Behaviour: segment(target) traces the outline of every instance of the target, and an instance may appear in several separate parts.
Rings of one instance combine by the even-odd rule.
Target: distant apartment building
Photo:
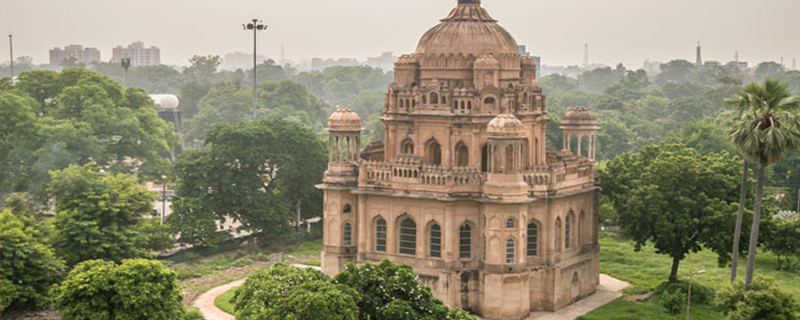
[[[253,68],[253,55],[250,53],[234,52],[236,53],[229,53],[225,55],[219,69],[234,71],[238,69],[249,70]],[[267,60],[266,56],[262,55],[258,55],[257,60],[259,64]]]
[[[384,52],[381,56],[375,57],[368,57],[366,64],[371,67],[376,68],[382,69],[384,71],[392,71],[394,68],[394,63],[397,61],[398,57],[393,55],[393,52]]]
[[[145,47],[143,42],[137,41],[126,47],[118,46],[113,49],[112,63],[120,63],[123,58],[131,58],[131,66],[146,66],[159,65],[161,64],[160,55],[160,50],[158,47],[152,46],[148,48]]]
[[[330,67],[339,66],[359,66],[363,64],[356,59],[349,58],[331,59],[313,58],[311,63],[311,67],[312,71],[321,71],[326,69]]]
[[[72,44],[63,48],[55,48],[49,51],[50,66],[60,66],[65,60],[69,60],[74,58],[76,62],[82,63],[87,65],[92,63],[101,61],[101,52],[96,48],[88,47],[84,48],[82,45]]]
[[[643,64],[643,68],[641,68],[649,74],[647,75],[653,75],[661,73],[661,62],[655,61],[645,60]]]

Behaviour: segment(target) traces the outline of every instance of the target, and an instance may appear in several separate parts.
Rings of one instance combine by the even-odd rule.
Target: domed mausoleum
[[[523,319],[534,311],[557,311],[595,292],[599,279],[598,212],[595,162],[597,119],[586,107],[573,108],[563,119],[564,143],[560,151],[548,151],[545,134],[548,123],[546,100],[536,79],[536,65],[532,59],[520,55],[515,39],[489,15],[478,0],[460,0],[448,16],[422,36],[415,53],[401,56],[395,64],[395,77],[386,94],[384,112],[385,141],[370,142],[362,152],[361,120],[354,111],[340,107],[329,119],[329,165],[320,188],[324,190],[324,246],[322,268],[329,276],[340,272],[347,263],[379,262],[386,259],[411,265],[420,276],[420,281],[449,306],[461,307],[489,319]]]

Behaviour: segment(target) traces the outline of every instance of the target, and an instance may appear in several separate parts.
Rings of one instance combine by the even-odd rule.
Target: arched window
[[[411,139],[408,139],[404,140],[401,146],[401,151],[403,154],[410,155],[414,154],[414,144],[412,140]]]
[[[342,211],[344,215],[345,214],[351,214],[352,212],[352,206],[348,204],[344,206]]]
[[[413,220],[409,218],[405,218],[400,225],[400,231],[399,248],[398,252],[401,254],[410,255],[416,255],[416,224]]]
[[[375,250],[379,252],[386,252],[387,244],[387,228],[386,221],[381,218],[376,223],[376,243]]]
[[[484,109],[491,111],[492,111],[495,109],[496,101],[494,97],[486,97],[483,102],[483,105]]]
[[[459,167],[467,167],[469,164],[469,152],[467,147],[464,143],[460,142],[456,145],[456,166]]]
[[[481,150],[481,171],[483,172],[487,172],[488,170],[488,150],[487,145],[484,145]]]
[[[430,96],[430,103],[433,104],[438,104],[439,102],[439,97],[437,93],[436,92],[432,92]]]
[[[422,95],[422,102],[423,104],[427,104],[427,97],[426,95]]]
[[[425,159],[425,163],[428,165],[441,165],[441,147],[439,143],[434,139],[430,139],[426,144],[425,152],[426,150]]]
[[[447,100],[446,96],[443,95],[441,98],[441,103],[443,104],[447,104]]]
[[[577,244],[578,246],[582,245],[583,230],[583,225],[585,217],[585,214],[582,210],[577,221],[578,226],[577,228],[577,232],[576,236],[577,240]]]
[[[433,224],[430,228],[430,257],[441,258],[441,227],[437,224]]]
[[[508,239],[506,243],[506,262],[507,264],[511,264],[515,263],[516,251],[516,247],[514,239]]]
[[[572,280],[572,285],[576,285],[579,284],[579,276],[577,272],[576,271],[573,275]]]
[[[565,249],[569,249],[571,248],[572,236],[571,228],[573,223],[573,214],[571,213],[567,215],[565,222],[565,238],[564,236],[565,244]]]
[[[467,110],[472,110],[472,106],[471,101],[467,101]]]
[[[349,223],[345,223],[343,227],[343,245],[346,246],[352,246],[352,225]]]
[[[465,224],[460,227],[459,238],[459,259],[471,259],[471,228],[469,224]]]
[[[465,101],[461,101],[460,108],[462,113],[464,112],[465,108]]]
[[[538,243],[539,229],[537,223],[532,222],[527,225],[527,256],[531,257],[534,256],[538,256]]]
[[[509,218],[506,222],[506,227],[509,228],[515,228],[515,220],[513,218]]]
[[[534,149],[535,157],[535,164],[537,165],[541,164],[540,163],[539,157],[540,159],[539,152],[539,141],[537,137],[535,140],[535,151]]]
[[[555,243],[556,251],[561,251],[562,249],[562,241],[561,243],[562,235],[562,227],[560,218],[556,218],[555,229]]]

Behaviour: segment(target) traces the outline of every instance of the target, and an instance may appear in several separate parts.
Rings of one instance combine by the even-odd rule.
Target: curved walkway
[[[600,283],[595,294],[581,300],[574,304],[554,313],[544,312],[533,313],[528,319],[545,320],[570,320],[575,319],[617,299],[622,296],[622,291],[631,284],[614,278],[604,274],[600,274]],[[207,320],[236,320],[233,315],[228,314],[216,307],[215,302],[216,297],[232,289],[242,285],[245,281],[245,278],[237,281],[211,289],[196,299],[193,305],[199,309]],[[319,269],[319,267],[300,265],[293,265],[297,267]]]
[[[218,296],[232,289],[240,286],[244,283],[246,279],[242,279],[220,286],[213,288],[201,295],[194,301],[193,306],[199,309],[204,316],[204,319],[211,320],[235,320],[234,316],[227,313],[216,307],[215,300]],[[319,270],[319,267],[300,265],[295,264],[294,266],[302,268],[313,268]]]

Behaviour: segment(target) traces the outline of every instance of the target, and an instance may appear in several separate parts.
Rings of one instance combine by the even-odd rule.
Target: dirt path
[[[212,320],[235,320],[235,317],[217,308],[215,304],[215,299],[220,295],[232,289],[242,285],[246,279],[243,279],[213,288],[199,296],[194,302],[193,306],[199,309],[203,314],[205,319]],[[296,264],[292,266],[303,268],[311,268],[319,270],[321,269],[319,267],[300,265]]]

